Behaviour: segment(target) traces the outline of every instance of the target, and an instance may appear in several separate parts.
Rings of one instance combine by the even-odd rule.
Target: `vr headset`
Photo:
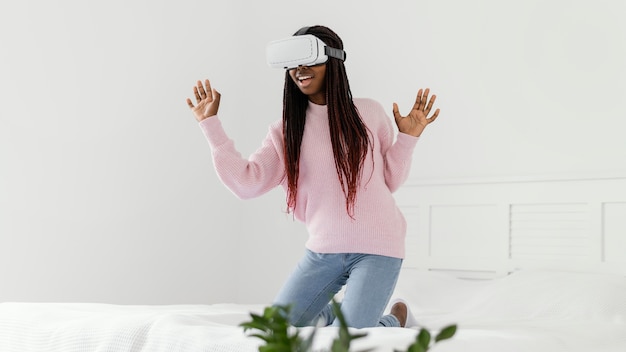
[[[321,40],[313,35],[309,34],[299,35],[299,33],[305,33],[308,26],[298,31],[295,36],[270,42],[266,49],[266,57],[268,65],[273,68],[293,69],[301,65],[306,66],[311,66],[321,64],[327,62],[328,58],[331,57],[345,61],[346,55],[345,50],[329,47]]]

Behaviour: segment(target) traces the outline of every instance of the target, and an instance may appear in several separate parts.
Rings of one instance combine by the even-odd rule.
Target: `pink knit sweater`
[[[297,198],[294,213],[295,218],[305,223],[309,234],[306,248],[319,253],[364,253],[404,258],[406,222],[392,195],[406,179],[409,174],[413,151],[418,138],[400,132],[394,142],[394,130],[392,122],[378,102],[370,99],[353,99],[357,109],[372,135],[374,148],[368,154],[363,168],[362,179],[357,195],[353,219],[347,214],[345,197],[336,173],[329,131],[327,107],[309,103],[301,149]],[[243,158],[223,129],[218,116],[213,116],[200,122],[200,126],[211,147],[215,169],[222,182],[237,196],[242,199],[257,197],[280,185],[287,190],[283,153],[282,120],[273,123],[262,145],[248,159]]]

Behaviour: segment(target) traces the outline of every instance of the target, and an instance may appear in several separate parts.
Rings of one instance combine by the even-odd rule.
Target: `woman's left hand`
[[[415,103],[412,109],[407,116],[401,116],[396,103],[393,104],[393,115],[400,132],[414,136],[419,137],[427,125],[435,121],[439,114],[440,109],[437,109],[429,118],[428,116],[437,97],[434,94],[429,100],[429,88],[424,89],[426,90],[419,89]]]

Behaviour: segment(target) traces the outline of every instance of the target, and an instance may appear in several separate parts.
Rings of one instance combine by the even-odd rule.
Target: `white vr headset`
[[[346,55],[345,50],[328,47],[323,41],[311,34],[305,35],[297,35],[287,38],[270,42],[266,49],[266,56],[268,65],[273,68],[293,69],[301,65],[306,66],[311,66],[324,63],[331,57],[345,61]]]

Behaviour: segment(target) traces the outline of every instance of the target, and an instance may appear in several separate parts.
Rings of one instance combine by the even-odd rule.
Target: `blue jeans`
[[[346,284],[345,294],[341,304],[341,310],[349,327],[357,328],[372,327],[380,326],[395,327],[401,326],[398,319],[391,315],[382,315],[391,297],[397,281],[403,259],[376,255],[352,253],[338,254],[321,254],[306,250],[306,255],[301,260],[276,297],[274,305],[291,305],[290,322],[295,326],[309,326],[316,325],[321,321],[321,325],[339,325],[329,303],[334,296]]]

